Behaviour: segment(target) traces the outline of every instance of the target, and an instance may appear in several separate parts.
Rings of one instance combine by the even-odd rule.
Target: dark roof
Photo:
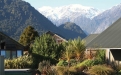
[[[96,48],[94,47],[103,48],[121,48],[121,18],[119,19],[115,22],[109,27],[99,35],[93,40],[88,44],[87,43],[87,48]]]
[[[86,47],[87,45],[88,44],[100,34],[91,34],[89,35],[85,38],[83,39],[85,42]]]
[[[22,47],[25,47],[19,43],[5,34],[2,32],[0,32],[0,36],[1,35],[11,40],[15,43]]]

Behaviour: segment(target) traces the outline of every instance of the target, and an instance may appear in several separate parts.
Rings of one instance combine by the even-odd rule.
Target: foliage
[[[65,44],[64,49],[65,49],[62,55],[62,57],[66,59],[68,63],[70,60],[70,59],[74,57],[74,51],[73,47],[71,43],[72,43],[70,39],[68,42],[65,42],[64,46]]]
[[[83,73],[82,74],[81,70],[77,70],[77,68],[73,67],[61,66],[56,66],[56,70],[58,75],[87,75]]]
[[[39,36],[38,32],[34,30],[35,29],[31,26],[27,26],[29,27],[26,27],[20,37],[19,42],[20,43],[25,46],[30,45],[35,39],[35,37],[39,37]]]
[[[34,63],[33,62],[31,67],[34,69],[38,68],[38,64],[43,61],[46,60],[51,61],[49,62],[53,65],[55,65],[58,61],[49,57],[46,57],[38,54],[32,53],[32,59]]]
[[[116,75],[121,75],[121,71],[120,69]]]
[[[68,33],[66,34],[68,35],[63,35],[66,37],[70,39],[73,39],[78,37],[79,35],[81,38],[85,38],[87,36],[79,26],[74,23],[70,22],[67,22],[63,24],[58,27],[64,32],[62,33]],[[69,33],[71,33],[71,34],[67,34]]]
[[[96,59],[98,63],[103,64],[105,63],[105,50],[97,50],[95,58],[95,61]]]
[[[57,75],[57,73],[54,65],[53,67],[50,62],[51,61],[45,60],[44,60],[40,62],[38,68],[38,70],[42,73],[40,74],[53,75]]]
[[[74,59],[79,61],[83,60],[85,48],[85,47],[84,43],[85,45],[84,40],[83,42],[80,38],[76,38],[78,39],[70,40],[67,42],[65,42],[64,46],[65,48],[63,49],[65,49],[62,56],[64,57],[62,58],[64,58],[68,61],[70,61],[70,59]]]
[[[32,50],[32,52],[46,57],[57,58],[61,50],[60,51],[58,47],[59,47],[58,43],[57,45],[56,42],[53,37],[47,34],[43,34],[43,35],[35,39]]]
[[[111,75],[115,73],[115,72],[111,67],[104,65],[97,65],[93,66],[90,70],[89,68],[89,74],[94,75]]]
[[[26,68],[32,68],[33,69],[38,68],[38,65],[41,61],[46,60],[50,61],[51,64],[55,65],[58,61],[54,59],[48,57],[40,56],[42,55],[33,54],[29,56],[27,55],[22,56],[17,58],[11,59],[5,59],[5,68],[8,69],[13,69],[11,68],[15,69],[19,69],[23,68],[21,69]]]
[[[5,59],[5,68],[8,69],[16,69],[27,68],[31,68],[33,61],[31,56],[22,56],[17,58],[11,59]]]
[[[41,72],[45,70],[50,68],[51,64],[50,65],[50,61],[46,60],[43,60],[43,61],[39,63],[38,70]]]
[[[18,40],[20,35],[24,28],[25,28],[29,25],[33,26],[39,33],[40,34],[41,34],[46,31],[51,30],[51,31],[55,31],[59,32],[57,27],[49,20],[41,14],[33,7],[28,3],[23,0],[0,0],[0,9],[1,7],[0,12],[0,30],[4,33],[12,37],[17,40]]]
[[[74,51],[74,52],[76,55],[77,60],[82,60],[84,56],[85,48],[86,50],[85,43],[83,40],[82,41],[80,37],[79,37],[76,39],[72,40],[72,44]]]
[[[82,62],[78,64],[77,63],[77,67],[83,66],[90,67],[95,65],[95,61],[93,60],[88,59],[86,60],[85,60]]]
[[[64,60],[60,60],[57,64],[57,66],[67,66],[69,64]]]

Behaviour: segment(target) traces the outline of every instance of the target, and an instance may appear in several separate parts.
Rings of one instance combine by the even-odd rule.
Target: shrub
[[[68,69],[66,68],[68,67],[62,66],[57,66],[56,69],[57,69],[57,73],[60,75],[65,75]]]
[[[90,67],[94,65],[95,65],[95,61],[93,60],[92,60],[89,59],[85,60],[82,62],[78,64],[77,63],[77,67],[83,66]]]
[[[110,75],[114,74],[115,71],[110,67],[105,65],[96,65],[92,67],[91,66],[91,70],[90,68],[88,72],[90,75]]]
[[[105,62],[105,50],[97,50],[95,58],[97,60],[98,64],[104,64]]]
[[[17,69],[26,68],[30,68],[33,62],[32,59],[32,57],[27,55],[28,56],[22,56],[17,58],[11,59],[5,59],[5,68],[8,69]]]
[[[57,75],[57,70],[56,72],[55,66],[51,66],[51,65],[50,61],[46,60],[45,60],[41,62],[40,61],[38,68],[38,70],[42,73],[40,74],[51,75]]]
[[[33,70],[34,69],[38,68],[38,64],[43,61],[46,60],[50,61],[50,63],[54,65],[57,64],[58,61],[49,57],[46,57],[38,54],[32,53],[32,59],[34,63],[32,65]]]
[[[38,69],[41,73],[44,69],[45,70],[49,69],[51,65],[50,66],[50,61],[46,60],[48,61],[45,60],[41,62],[40,61],[38,68]]]
[[[67,66],[69,64],[64,60],[60,60],[57,64],[57,66]]]
[[[56,66],[57,71],[57,75],[84,75],[86,74],[82,73],[83,72],[79,70],[78,68],[78,71],[76,67],[72,67],[62,66]]]

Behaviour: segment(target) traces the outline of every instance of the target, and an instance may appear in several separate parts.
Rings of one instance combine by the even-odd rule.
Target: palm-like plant
[[[76,57],[78,60],[84,56],[85,46],[85,42],[78,37],[78,38],[73,40],[72,43],[73,47]]]
[[[73,47],[70,40],[66,43],[65,44],[65,52],[63,53],[63,57],[67,59],[67,63],[68,62],[70,61],[71,57],[73,57],[74,54]]]

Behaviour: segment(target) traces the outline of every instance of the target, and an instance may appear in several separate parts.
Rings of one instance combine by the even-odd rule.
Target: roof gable
[[[88,48],[92,47],[91,48],[93,47],[94,49],[94,47],[103,48],[121,48],[121,18],[119,19],[115,22],[109,27],[99,35],[87,45]]]
[[[1,32],[0,31],[0,35],[4,37],[5,38],[1,38],[0,41],[1,44],[2,40],[7,39],[8,39],[12,41],[16,44],[22,47],[25,47],[13,39]]]

